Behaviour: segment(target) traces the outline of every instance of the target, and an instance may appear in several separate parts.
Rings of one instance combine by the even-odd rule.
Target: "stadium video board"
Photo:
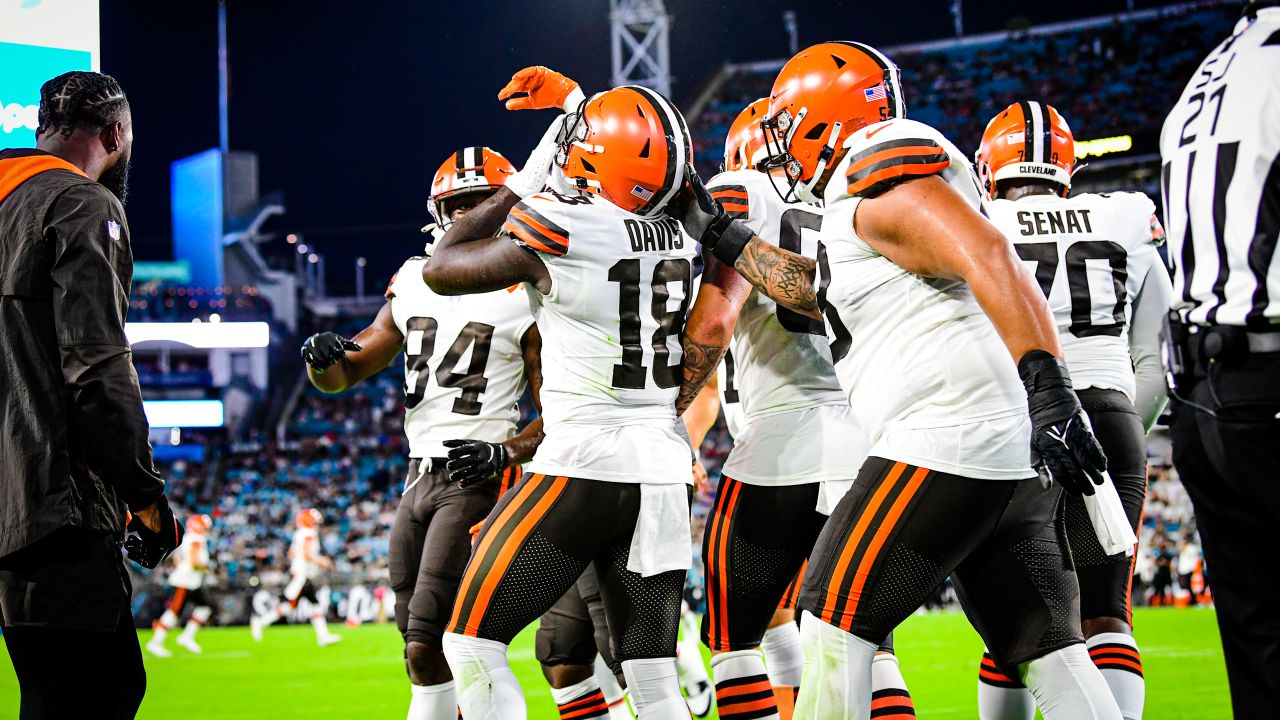
[[[49,79],[69,70],[99,70],[100,63],[99,0],[10,0],[0,3],[0,147],[34,147],[40,86]]]

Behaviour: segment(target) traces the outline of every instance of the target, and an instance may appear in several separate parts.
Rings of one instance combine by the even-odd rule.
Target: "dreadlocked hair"
[[[56,77],[41,85],[37,135],[58,131],[65,137],[82,128],[99,131],[122,119],[129,106],[126,96],[116,80],[106,74],[84,71],[71,71]]]

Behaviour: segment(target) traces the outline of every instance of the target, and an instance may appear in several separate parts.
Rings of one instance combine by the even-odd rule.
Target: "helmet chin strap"
[[[813,204],[822,203],[822,198],[818,197],[815,191],[816,185],[820,182],[829,162],[834,156],[836,146],[842,126],[841,122],[833,122],[828,137],[819,156],[818,163],[811,178],[808,182],[800,184],[797,188],[796,193],[801,200]]]

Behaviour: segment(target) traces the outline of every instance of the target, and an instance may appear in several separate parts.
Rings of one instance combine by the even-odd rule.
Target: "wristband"
[[[701,237],[702,244],[710,249],[714,256],[730,268],[734,267],[749,241],[754,237],[754,232],[743,223],[733,219],[727,214],[723,214],[714,220]]]

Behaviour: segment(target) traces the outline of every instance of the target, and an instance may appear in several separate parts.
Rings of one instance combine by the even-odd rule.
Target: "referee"
[[[42,85],[36,135],[38,150],[0,150],[0,387],[0,623],[21,689],[21,718],[133,718],[145,692],[145,674],[130,611],[130,586],[120,549],[141,565],[155,567],[176,547],[182,534],[164,496],[165,484],[154,467],[139,387],[124,329],[132,275],[132,257],[123,206],[132,137],[130,105],[112,78],[92,72],[70,72]]]
[[[1258,566],[1261,551],[1275,547],[1280,529],[1280,256],[1276,253],[1280,229],[1280,1],[1251,2],[1233,33],[1204,59],[1163,126],[1161,138],[1163,192],[1170,261],[1174,268],[1174,311],[1170,317],[1167,363],[1171,379],[1173,459],[1193,502],[1216,605],[1235,714],[1239,718],[1280,718],[1280,582],[1271,568]]]

